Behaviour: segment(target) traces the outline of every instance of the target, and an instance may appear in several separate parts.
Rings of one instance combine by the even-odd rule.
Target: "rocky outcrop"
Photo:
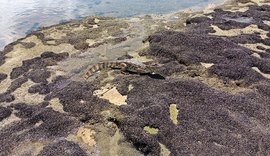
[[[155,155],[269,155],[270,143],[269,127],[270,123],[269,56],[270,11],[269,2],[261,3],[238,1],[202,14],[176,13],[165,18],[148,16],[120,19],[100,17],[88,17],[81,21],[69,22],[62,24],[44,28],[8,45],[0,54],[0,155]],[[163,78],[151,75],[124,74],[116,70],[101,72],[87,80],[81,79],[89,64],[103,60],[127,58],[138,60],[153,67],[157,76],[159,73]],[[148,35],[148,40],[141,41]]]

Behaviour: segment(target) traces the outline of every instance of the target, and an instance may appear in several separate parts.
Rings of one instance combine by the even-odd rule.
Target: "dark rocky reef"
[[[11,109],[9,109],[5,107],[0,106],[0,121],[1,121],[6,118],[10,116],[12,112]]]
[[[67,136],[72,130],[80,125],[80,124],[76,119],[55,111],[50,108],[45,108],[48,104],[46,103],[42,103],[38,105],[32,106],[28,104],[22,103],[14,104],[9,108],[15,109],[17,113],[15,115],[21,118],[17,123],[7,128],[1,129],[0,137],[1,139],[0,147],[1,155],[8,155],[16,145],[17,146],[25,141],[34,141],[38,140],[43,141],[41,140],[53,142],[57,138]],[[64,142],[58,146],[59,150],[62,148],[66,148],[69,144],[71,148],[72,145]],[[50,145],[44,149],[43,153],[49,152],[51,145]],[[58,149],[53,149],[56,151]],[[27,151],[30,152],[32,151]]]
[[[93,95],[92,94],[95,89],[97,89],[97,83],[90,83],[72,81],[61,77],[58,77],[54,83],[48,85],[51,89],[51,93],[46,96],[44,100],[48,101],[54,98],[59,98],[60,101],[65,111],[70,113],[81,118],[84,120],[83,118],[89,118],[92,120],[102,120],[101,116],[99,113],[104,110],[108,109],[114,106],[111,106],[108,102]]]
[[[267,87],[269,86],[269,80],[256,71],[251,68],[256,67],[263,73],[270,74],[269,69],[270,62],[268,58],[268,50],[260,59],[251,55],[255,52],[237,44],[242,43],[262,43],[269,46],[269,38],[262,39],[258,33],[241,35],[233,37],[228,37],[212,35],[207,34],[216,32],[210,26],[211,24],[216,25],[223,30],[227,30],[239,28],[244,28],[252,24],[256,25],[261,29],[269,31],[270,27],[262,22],[264,20],[270,20],[270,7],[266,5],[261,6],[252,6],[247,12],[231,12],[218,9],[211,13],[213,19],[206,17],[196,17],[187,21],[188,26],[187,32],[161,31],[154,34],[149,37],[150,47],[148,54],[156,57],[163,62],[165,70],[159,70],[163,75],[171,75],[170,70],[180,72],[187,69],[190,66],[200,66],[201,62],[215,64],[206,70],[210,76],[217,76],[224,81],[240,81],[244,87],[255,86],[257,90],[242,92],[234,94],[217,90],[199,82],[191,80],[179,80],[175,79],[157,80],[146,78],[131,78],[119,81],[124,81],[121,90],[128,95],[128,106],[121,106],[121,111],[125,113],[126,119],[116,122],[128,139],[132,141],[137,149],[147,155],[158,155],[160,151],[160,147],[158,143],[162,143],[171,151],[171,155],[255,155],[259,154],[266,155],[270,154],[270,137],[267,124],[268,126],[270,122],[269,105],[269,99],[270,91]],[[169,117],[169,104],[177,104],[180,112],[178,118],[179,124],[175,126]],[[146,126],[154,127],[159,130],[157,134],[151,135],[142,129]],[[130,92],[126,93],[126,87],[130,82],[134,87]]]
[[[264,77],[252,69],[252,67],[258,67],[262,72],[269,73],[265,67],[270,63],[268,60],[262,60],[255,57],[251,55],[252,51],[246,48],[242,47],[231,41],[217,36],[212,36],[204,34],[188,33],[182,33],[170,31],[166,31],[164,32],[157,33],[149,37],[151,52],[150,50],[149,54],[157,57],[163,57],[171,59],[172,61],[176,61],[180,64],[187,66],[194,64],[198,65],[200,62],[211,63],[215,63],[209,70],[209,74],[215,74],[221,77],[222,79],[243,80],[243,83],[247,84],[251,84],[265,79]]]
[[[215,155],[243,155],[247,154],[254,155],[259,152],[269,155],[269,135],[267,132],[267,126],[270,122],[269,105],[269,97],[263,96],[256,92],[248,93],[231,94],[224,92],[218,91],[198,82],[190,80],[166,80],[140,79],[134,82],[134,78],[131,82],[135,87],[128,94],[128,106],[122,106],[121,110],[125,113],[126,117],[123,121],[119,121],[118,125],[124,133],[128,139],[132,141],[137,148],[145,154],[154,155],[158,155],[160,151],[159,142],[163,144],[170,150],[172,155],[187,155],[191,154],[198,155],[206,154]],[[170,118],[169,111],[169,104],[176,104],[179,109],[180,113],[178,117],[179,125],[174,125]],[[158,134],[152,135],[143,130],[143,126],[150,126],[159,129]]]
[[[0,102],[11,102],[15,100],[15,97],[9,93],[3,93],[1,94],[0,95]]]
[[[215,25],[224,30],[228,30],[238,28],[244,28],[252,24],[256,24],[260,28],[266,31],[270,31],[270,26],[263,24],[263,20],[270,20],[269,12],[270,7],[266,5],[261,6],[253,6],[246,12],[235,12],[224,11],[220,9],[215,10],[215,12],[210,14],[214,18],[212,19],[205,17],[196,17],[187,21],[188,27],[186,32],[162,31],[154,34],[149,37],[150,45],[150,49],[149,54],[161,58],[166,58],[174,61],[178,61],[179,64],[187,65],[197,64],[201,62],[210,63],[215,63],[209,70],[209,74],[214,74],[220,76],[222,79],[243,80],[244,85],[248,85],[265,79],[262,75],[252,69],[252,67],[256,67],[263,72],[268,74],[270,73],[269,68],[270,63],[268,59],[270,54],[268,52],[260,54],[261,57],[266,59],[260,59],[253,56],[252,57],[253,51],[244,47],[237,45],[240,43],[261,43],[266,45],[270,45],[268,42],[269,38],[262,39],[258,33],[241,35],[232,37],[226,37],[211,35],[207,34],[210,32],[214,32],[210,26],[211,25]]]
[[[2,73],[0,73],[0,83],[7,78],[7,75]]]
[[[21,44],[25,47],[23,48],[29,49],[34,47],[35,46],[37,45],[33,42],[28,43],[24,42],[20,42],[20,44]]]
[[[64,53],[57,54],[53,52],[43,52],[40,57],[36,57],[32,59],[26,60],[25,59],[22,63],[22,66],[14,68],[10,74],[10,78],[13,79],[15,79],[22,75],[26,73],[31,69],[35,71],[30,71],[30,73],[25,75],[27,77],[33,81],[38,83],[39,82],[44,82],[49,76],[47,71],[46,73],[46,67],[49,66],[56,65],[57,63],[58,62],[65,59],[69,56],[69,54],[64,52]]]
[[[12,82],[5,93],[0,94],[0,102],[10,105],[0,105],[0,121],[4,120],[10,116],[12,112],[20,119],[14,124],[5,127],[0,130],[0,155],[12,154],[17,146],[28,142],[43,141],[47,143],[38,155],[87,155],[87,152],[77,143],[64,138],[85,124],[95,125],[113,122],[125,136],[125,141],[130,142],[144,155],[160,155],[161,149],[160,144],[164,145],[173,156],[184,155],[270,155],[270,137],[269,133],[270,117],[270,84],[268,79],[254,69],[255,67],[265,74],[270,74],[269,49],[262,46],[256,47],[266,52],[258,54],[261,58],[253,56],[254,51],[239,45],[248,43],[252,44],[259,43],[270,45],[269,33],[267,38],[261,38],[260,32],[229,37],[210,34],[216,32],[210,25],[217,25],[221,30],[243,29],[251,25],[257,25],[259,29],[270,32],[270,27],[262,21],[266,20],[270,21],[270,6],[265,5],[261,6],[251,6],[246,12],[232,12],[218,9],[209,14],[214,18],[202,17],[195,17],[186,21],[187,27],[185,32],[180,32],[164,30],[155,33],[149,36],[150,49],[142,54],[155,58],[157,63],[163,65],[156,68],[158,73],[162,75],[167,79],[156,79],[147,75],[140,75],[132,74],[124,75],[113,72],[114,80],[109,80],[122,95],[127,95],[127,105],[116,106],[92,94],[94,91],[100,89],[105,81],[101,77],[90,81],[76,81],[64,76],[59,76],[49,84],[46,79],[52,75],[47,67],[64,60],[68,57],[68,53],[43,52],[40,56],[22,61],[22,66],[14,68],[10,74]],[[77,49],[84,50],[90,47],[85,40],[97,37],[90,34],[96,31],[101,31],[107,27],[114,28],[114,23],[106,23],[107,18],[104,19],[105,23],[96,29],[92,29],[96,23],[94,18],[90,18],[82,23],[89,29],[88,33],[69,33],[63,38],[56,41],[56,45],[62,43],[70,43]],[[36,83],[28,88],[28,93],[45,95],[44,102],[36,104],[11,102],[16,98],[11,94],[29,79]],[[227,82],[237,82],[237,87],[242,87],[241,92],[232,92],[219,89],[199,81],[195,77],[199,77],[203,79],[214,78],[223,83],[225,89]],[[106,43],[119,43],[125,41],[125,37],[119,37],[119,28],[115,29],[112,40],[104,40],[94,46],[99,46]],[[179,112],[177,118],[178,124],[174,123],[170,117],[170,104],[175,104]],[[50,107],[50,101],[57,98],[65,113],[59,112]],[[6,47],[4,51],[0,53],[0,65],[4,62],[5,54],[12,50],[14,43]],[[35,35],[45,43],[49,40],[43,33],[35,32],[31,35]],[[143,128],[147,126],[157,129],[157,133],[151,134]],[[201,62],[214,64],[208,68],[202,67]],[[20,43],[26,48],[32,48],[33,44]],[[0,73],[0,83],[8,76]],[[109,117],[101,114],[106,110],[111,113]],[[127,55],[118,59],[133,58]],[[116,131],[110,131],[111,136]],[[79,27],[75,22],[74,27]],[[30,154],[26,152],[21,155]]]
[[[223,30],[227,30],[239,28],[244,28],[252,24],[256,24],[259,28],[269,32],[270,26],[264,23],[263,21],[266,20],[270,20],[270,17],[269,12],[270,8],[269,5],[258,6],[254,5],[255,6],[250,6],[248,10],[244,12],[235,12],[225,11],[221,9],[215,9],[213,13],[207,14],[205,16],[192,18],[186,21],[187,25],[193,29],[187,29],[192,32],[209,33],[214,32],[214,31],[210,26],[211,24],[216,25],[221,29]],[[214,18],[210,18],[206,16],[210,15]],[[247,41],[244,38],[243,41]]]
[[[87,156],[87,153],[82,149],[81,149],[79,145],[73,142],[69,141],[63,140],[45,147],[38,156],[58,155],[63,155],[64,152],[66,156]],[[69,151],[68,153],[65,151]]]
[[[57,54],[53,52],[44,52],[38,57],[32,58],[34,59],[25,60],[22,62],[22,66],[14,68],[10,74],[10,79],[12,79],[13,80],[11,84],[8,88],[5,93],[0,94],[0,102],[11,102],[15,100],[15,98],[11,93],[13,92],[23,84],[27,82],[28,80],[29,79],[36,83],[47,83],[46,79],[50,77],[50,73],[46,68],[47,66],[56,65],[57,63],[58,62],[63,60],[67,58],[68,57],[68,53],[63,53]],[[8,77],[2,73],[2,77],[4,78]]]

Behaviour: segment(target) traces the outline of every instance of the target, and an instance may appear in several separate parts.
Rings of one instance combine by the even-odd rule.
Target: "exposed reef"
[[[147,15],[122,19],[92,16],[79,21],[73,21],[44,28],[32,33],[21,39],[6,46],[0,53],[0,155],[135,155],[260,155],[270,155],[270,88],[270,1],[239,0],[226,3],[222,6],[198,12],[184,11],[162,16]],[[88,80],[82,79],[89,65],[106,60],[121,60],[130,59],[142,62],[152,67],[156,75],[151,76],[128,73],[123,73],[118,70],[106,70],[95,74]]]

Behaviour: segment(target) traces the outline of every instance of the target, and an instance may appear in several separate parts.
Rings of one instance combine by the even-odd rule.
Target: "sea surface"
[[[107,16],[120,17],[127,17],[146,14],[164,14],[181,10],[192,7],[204,7],[210,3],[219,3],[223,0],[0,0],[0,50],[2,50],[4,46],[11,42],[32,32],[40,27],[56,24],[67,21],[73,19],[81,19],[86,16],[93,15]]]

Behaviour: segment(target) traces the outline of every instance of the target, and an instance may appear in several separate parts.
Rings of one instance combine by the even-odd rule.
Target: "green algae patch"
[[[46,144],[46,142],[40,141],[26,141],[19,144],[18,142],[18,145],[11,151],[11,155],[26,155],[26,153],[32,153],[33,155],[37,155],[42,151]]]
[[[92,128],[97,132],[95,135],[95,137],[97,141],[97,146],[99,150],[99,154],[97,155],[104,156],[126,156],[124,155],[133,156],[142,156],[142,154],[134,148],[132,144],[130,142],[126,141],[124,136],[114,123],[108,122],[108,123],[97,125],[96,125]]]
[[[148,126],[146,126],[145,125],[144,130],[151,134],[157,134],[158,133],[158,129],[157,128],[153,128]]]
[[[169,109],[170,113],[170,118],[175,125],[179,123],[178,122],[177,118],[179,110],[177,109],[177,105],[175,104],[171,104]]]
[[[159,143],[161,150],[161,151],[160,155],[163,156],[169,156],[171,153],[169,149],[164,145],[160,143]]]

